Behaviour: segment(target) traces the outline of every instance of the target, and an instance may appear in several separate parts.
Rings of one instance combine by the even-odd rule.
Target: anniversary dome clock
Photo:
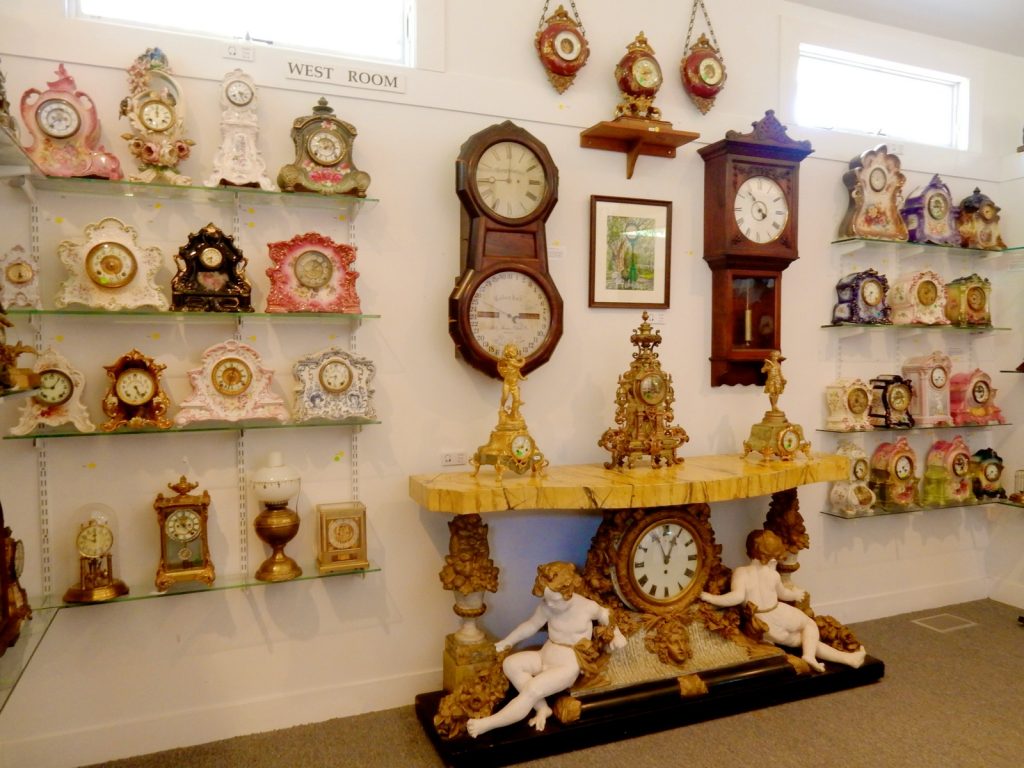
[[[891,309],[886,300],[889,284],[886,276],[873,269],[873,268],[849,274],[840,279],[836,286],[837,301],[833,308],[832,324],[837,325],[846,323],[861,324],[891,324]]]
[[[269,191],[276,190],[276,185],[266,176],[266,164],[257,145],[259,126],[257,110],[257,92],[252,77],[240,69],[236,69],[224,75],[220,88],[221,122],[221,144],[213,161],[214,169],[204,184],[209,187],[225,186],[257,187]]]
[[[869,513],[876,500],[875,494],[868,485],[870,466],[867,456],[863,449],[851,441],[843,440],[838,447],[836,453],[848,459],[850,467],[848,479],[834,482],[830,490],[830,502],[833,514],[850,517]]]
[[[917,461],[916,455],[905,437],[900,437],[897,441],[880,443],[872,454],[869,486],[875,494],[879,505],[884,508],[905,510],[918,501],[918,478],[915,474]]]
[[[906,180],[901,168],[899,157],[888,152],[886,145],[880,145],[852,159],[842,179],[849,193],[848,206],[838,232],[840,238],[864,238],[901,241],[908,240],[908,231],[900,212],[901,192]]]
[[[939,351],[926,355],[909,358],[902,366],[902,374],[909,381],[913,393],[909,410],[915,425],[921,427],[951,426],[953,422],[950,413],[950,380],[952,364],[949,356]]]
[[[177,311],[241,312],[252,312],[251,297],[251,286],[245,274],[246,259],[232,238],[211,223],[197,232],[191,234],[176,256],[177,272],[171,283],[171,309]]]
[[[946,316],[951,324],[961,327],[986,327],[992,324],[990,305],[991,281],[974,273],[973,274],[955,279],[946,284]]]
[[[296,381],[293,417],[296,422],[318,419],[338,421],[350,418],[376,419],[372,398],[374,393],[371,382],[375,374],[375,365],[368,359],[334,347],[300,358],[293,366],[293,373]]]
[[[1001,482],[1004,469],[1003,459],[993,448],[985,448],[977,451],[972,455],[970,467],[974,494],[979,500],[997,498],[1006,498],[1007,494]]]
[[[25,549],[22,541],[15,538],[11,528],[5,524],[2,504],[0,504],[0,657],[18,641],[23,620],[32,619],[32,613],[25,590],[19,580],[23,570],[25,555]]]
[[[911,242],[960,246],[961,239],[957,226],[958,209],[953,203],[949,188],[936,173],[924,188],[908,197],[903,204],[902,214]]]
[[[940,440],[933,443],[926,456],[926,464],[921,486],[921,503],[925,506],[937,506],[968,503],[975,501],[970,470],[971,453],[961,436],[957,435],[951,440]]]
[[[761,120],[752,124],[753,130],[745,135],[729,130],[725,138],[698,150],[705,162],[704,185],[704,258],[712,272],[712,296],[711,386],[764,383],[762,364],[773,350],[781,350],[782,271],[798,257],[799,163],[813,151],[809,142],[791,140],[770,109]]]
[[[78,89],[74,79],[61,63],[56,70],[57,80],[47,82],[47,91],[31,88],[24,92],[21,99],[21,116],[32,138],[32,143],[24,150],[47,176],[104,178],[118,180],[122,178],[119,160],[100,145],[101,128],[94,103],[88,95]]]
[[[169,489],[175,491],[175,495],[169,497],[159,492],[154,503],[160,538],[160,556],[155,579],[156,590],[163,593],[175,583],[198,581],[209,586],[215,581],[215,568],[212,560],[208,542],[209,509],[211,500],[209,493],[193,494],[199,483],[190,483],[183,474],[178,482],[168,484]]]
[[[562,334],[562,299],[548,271],[545,223],[557,201],[558,171],[546,147],[537,138],[508,120],[475,133],[462,146],[456,164],[456,190],[462,205],[460,275],[449,298],[449,331],[459,355],[472,366],[494,378],[500,378],[497,366],[508,344],[515,344],[524,359],[524,375],[549,360]]]
[[[109,366],[104,366],[110,383],[102,401],[103,412],[109,418],[99,426],[102,431],[109,432],[124,428],[131,429],[144,429],[148,428],[167,429],[173,425],[167,416],[170,400],[161,387],[160,378],[167,366],[156,362],[136,349],[132,349]]]
[[[120,104],[120,116],[128,118],[132,131],[122,135],[138,165],[139,173],[127,177],[131,181],[166,183],[177,185],[190,185],[191,178],[179,173],[177,167],[180,162],[187,159],[195,142],[185,137],[184,122],[185,110],[179,85],[172,75],[168,59],[159,48],[150,48],[137,57],[129,69],[129,93]]]
[[[672,425],[674,414],[672,406],[675,399],[671,375],[663,372],[656,348],[662,341],[660,331],[652,331],[647,312],[643,312],[641,325],[631,334],[630,341],[636,347],[629,369],[619,377],[615,400],[616,404],[615,427],[607,429],[598,441],[598,445],[611,452],[611,459],[604,464],[609,469],[624,466],[631,469],[642,456],[649,456],[652,467],[669,466],[682,463],[683,459],[676,456],[677,449],[689,439],[683,427]]]
[[[115,539],[108,513],[113,511],[104,505],[93,505],[89,518],[81,524],[75,540],[80,565],[78,582],[67,589],[63,597],[64,602],[85,603],[103,602],[128,594],[130,590],[125,583],[114,576],[112,551]]]
[[[966,248],[989,250],[1001,250],[1007,248],[1000,234],[1000,208],[976,187],[971,195],[963,199],[960,203],[957,224],[962,246]]]
[[[590,53],[583,26],[576,8],[574,0],[570,0],[573,14],[573,18],[569,16],[563,6],[559,5],[554,13],[546,18],[550,0],[545,0],[537,32],[535,36],[535,45],[542,65],[546,71],[549,81],[558,93],[562,93],[573,84],[576,74],[586,63]]]
[[[356,258],[356,248],[350,244],[337,243],[328,237],[317,233],[306,233],[285,241],[268,243],[269,255],[273,266],[267,268],[266,273],[270,280],[266,311],[271,313],[280,312],[308,312],[361,313],[361,305],[355,286],[359,273],[351,267]]]
[[[992,385],[991,375],[977,368],[972,371],[954,374],[950,380],[950,406],[953,422],[956,426],[1004,424],[1005,420],[1000,408],[995,403],[996,390]]]
[[[67,359],[53,348],[46,348],[36,359],[33,369],[39,374],[40,386],[30,399],[23,404],[19,423],[10,430],[12,435],[24,435],[43,427],[57,427],[70,422],[79,432],[88,433],[95,431],[95,427],[82,400],[85,382],[85,376],[71,365]]]
[[[277,180],[282,191],[291,192],[302,191],[326,194],[345,194],[364,197],[370,182],[370,175],[356,168],[352,155],[354,142],[357,132],[353,125],[336,117],[326,98],[321,97],[310,115],[294,119],[291,134],[295,147],[295,161],[282,167]]]
[[[39,289],[39,259],[38,254],[27,253],[21,245],[15,245],[0,257],[0,305],[8,308],[17,307],[40,309],[41,305]]]

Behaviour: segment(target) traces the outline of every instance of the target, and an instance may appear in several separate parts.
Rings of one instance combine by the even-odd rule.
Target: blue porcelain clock
[[[907,198],[902,207],[901,211],[911,242],[958,246],[961,242],[961,236],[957,227],[958,206],[954,206],[949,188],[936,173],[927,185]]]
[[[872,268],[847,275],[836,284],[837,302],[833,308],[832,324],[837,325],[845,323],[866,324],[891,324],[891,311],[887,301],[889,285],[886,277]]]
[[[303,357],[294,364],[293,371],[296,382],[293,418],[298,422],[314,419],[340,420],[357,417],[375,419],[376,415],[372,399],[374,393],[371,382],[376,370],[373,361],[334,347]]]

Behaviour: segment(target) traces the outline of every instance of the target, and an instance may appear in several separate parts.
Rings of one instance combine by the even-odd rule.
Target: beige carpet
[[[1024,764],[1024,628],[1017,621],[1020,610],[988,599],[862,623],[852,627],[871,654],[886,662],[886,676],[877,684],[520,764],[524,768],[728,768],[744,766],[874,768],[1018,768]],[[400,708],[111,762],[102,765],[114,768],[430,768],[443,766],[417,721],[411,704]]]

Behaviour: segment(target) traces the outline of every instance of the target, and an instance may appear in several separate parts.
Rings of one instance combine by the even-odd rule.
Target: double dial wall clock
[[[961,327],[986,327],[992,324],[990,304],[991,290],[991,281],[974,273],[973,274],[955,279],[946,284],[946,316],[951,324]]]
[[[947,325],[951,322],[946,316],[947,294],[944,282],[939,274],[931,270],[923,270],[918,272],[902,274],[894,280],[888,295],[892,322],[896,324]]]
[[[229,340],[210,347],[202,354],[202,366],[187,372],[192,392],[182,403],[174,419],[175,425],[184,426],[197,422],[222,420],[232,422],[261,419],[270,419],[282,422],[287,421],[289,414],[282,398],[272,392],[273,371],[263,366],[259,355],[253,347],[235,340]]]
[[[890,509],[904,510],[917,502],[919,479],[916,474],[917,464],[916,454],[904,436],[893,442],[885,442],[878,445],[872,455],[869,485],[876,496],[879,506]]]
[[[574,0],[570,0],[573,15],[571,18],[563,6],[559,5],[554,13],[546,18],[550,0],[545,0],[534,42],[542,65],[546,71],[549,82],[561,94],[572,85],[577,73],[586,63],[590,53],[589,46]]]
[[[832,324],[837,325],[846,323],[861,324],[891,324],[891,309],[887,301],[889,285],[887,278],[872,268],[846,275],[836,285],[837,302],[834,306],[832,316]]]
[[[79,304],[109,311],[127,310],[149,307],[164,311],[169,305],[168,300],[156,284],[155,278],[162,264],[163,257],[160,248],[139,246],[137,229],[113,217],[108,217],[85,227],[82,238],[63,240],[58,247],[58,255],[65,268],[67,276],[59,288],[54,302],[57,307]]]
[[[317,506],[319,520],[317,568],[321,574],[341,572],[366,568],[369,564],[367,556],[366,531],[366,507],[359,501],[328,504],[321,504]]]
[[[908,232],[900,211],[900,201],[906,178],[902,172],[899,157],[888,152],[886,145],[880,145],[852,159],[842,179],[849,195],[847,210],[839,227],[839,238],[864,238],[901,241],[908,240]]]
[[[277,189],[266,173],[266,164],[257,145],[259,128],[257,91],[252,77],[240,69],[235,69],[224,76],[220,84],[221,127],[221,143],[213,162],[214,170],[205,182],[206,186],[215,187],[220,185],[248,187],[257,187],[267,191]]]
[[[171,309],[177,311],[251,312],[251,286],[245,274],[247,261],[233,239],[211,223],[197,232],[191,234],[176,256],[177,271],[171,282]]]
[[[846,440],[840,443],[835,453],[848,459],[850,469],[848,479],[833,483],[829,496],[832,512],[841,516],[854,516],[867,514],[877,499],[868,484],[870,473],[869,459],[863,449],[851,441]]]
[[[943,245],[960,245],[961,239],[956,224],[958,209],[953,203],[949,188],[938,175],[934,175],[928,184],[908,197],[904,202],[901,213],[907,228],[910,242],[931,243]]]
[[[95,427],[82,400],[86,377],[71,365],[67,359],[53,348],[46,348],[36,359],[33,369],[39,374],[40,387],[22,406],[19,422],[11,430],[12,435],[24,435],[42,427],[57,427],[69,423],[79,431],[85,433],[93,432]]]
[[[782,271],[798,257],[799,163],[813,151],[808,141],[791,140],[770,109],[748,134],[728,131],[725,138],[697,150],[705,161],[704,190],[704,258],[712,272],[712,326],[711,385],[764,384],[763,363],[772,350],[781,350]]]
[[[27,253],[21,245],[15,245],[0,257],[0,305],[9,309],[14,307],[41,308],[39,288],[39,259],[37,254]]]
[[[949,426],[953,424],[950,409],[950,382],[952,362],[949,356],[939,351],[926,355],[909,358],[902,366],[902,375],[909,381],[913,394],[910,405],[910,412],[916,426],[923,427]]]
[[[119,160],[100,145],[101,128],[94,103],[88,95],[77,88],[75,81],[62,62],[56,70],[57,80],[48,82],[46,91],[31,87],[21,97],[21,112],[24,123],[32,137],[32,143],[24,150],[47,176],[107,178],[115,181],[123,178]]]
[[[18,640],[23,621],[32,617],[26,591],[19,582],[25,560],[25,549],[22,541],[14,537],[12,529],[5,524],[2,504],[0,504],[0,657]]]
[[[500,377],[497,366],[507,344],[515,344],[525,360],[522,370],[525,374],[549,360],[562,334],[562,299],[548,271],[545,224],[557,200],[558,172],[546,147],[537,138],[508,120],[472,135],[462,146],[456,165],[456,190],[462,206],[461,227],[461,273],[449,298],[449,331],[459,355],[469,364],[492,377]]]
[[[120,429],[169,429],[173,424],[167,416],[170,401],[161,384],[161,376],[166,367],[134,348],[109,366],[104,366],[110,384],[102,401],[103,412],[109,418],[99,426],[102,431],[110,432]]]
[[[1000,234],[1000,209],[988,196],[981,192],[979,188],[975,188],[972,194],[961,201],[958,211],[957,226],[962,246],[966,248],[989,250],[1001,250],[1007,247]]]
[[[371,383],[376,370],[373,361],[337,348],[330,348],[301,358],[294,363],[293,372],[296,382],[293,418],[298,422],[316,419],[341,420],[349,418],[376,419],[376,414],[372,400],[374,392]]]
[[[353,245],[335,242],[325,235],[313,232],[295,236],[291,240],[269,243],[269,256],[273,265],[265,270],[270,282],[266,312],[308,312],[361,313],[361,306],[355,283],[360,274],[351,267],[358,253]]]
[[[935,506],[967,503],[975,501],[970,470],[971,452],[961,436],[957,435],[951,440],[940,440],[933,443],[926,456],[925,469],[921,485],[921,503],[925,506]]]
[[[295,161],[280,168],[277,181],[282,191],[304,191],[325,194],[347,194],[361,197],[365,195],[371,180],[369,174],[356,168],[353,158],[353,145],[357,132],[353,125],[337,117],[325,98],[321,97],[310,115],[299,117],[294,120],[291,133],[295,148]]]
[[[138,173],[129,175],[129,181],[153,182],[186,185],[191,184],[191,178],[178,172],[178,164],[188,158],[195,142],[186,138],[184,126],[185,108],[179,85],[173,76],[167,57],[159,48],[150,48],[137,57],[129,69],[129,93],[120,104],[120,116],[128,118],[131,130],[121,136],[128,141],[128,147],[138,166]]]
[[[176,492],[173,496],[158,494],[154,503],[159,531],[160,545],[160,555],[155,580],[156,589],[162,593],[176,583],[197,581],[209,586],[215,581],[215,569],[211,556],[208,539],[209,510],[211,499],[209,493],[193,494],[199,483],[190,483],[184,475],[177,482],[168,484],[169,489]]]
[[[77,583],[68,588],[63,597],[65,602],[84,603],[104,602],[129,593],[129,589],[125,583],[114,576],[112,552],[115,540],[108,513],[112,511],[104,505],[91,505],[91,515],[81,525],[74,540],[79,559],[79,578]]]
[[[950,409],[954,425],[975,425],[1005,424],[1005,419],[1000,409],[995,403],[997,390],[993,387],[991,376],[977,367],[973,371],[956,373],[950,379]]]

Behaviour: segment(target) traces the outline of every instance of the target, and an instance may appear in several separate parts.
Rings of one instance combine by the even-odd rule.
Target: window
[[[963,77],[808,44],[801,44],[797,72],[795,119],[800,125],[895,138],[932,145],[964,149],[968,146],[968,124],[969,80]]]
[[[171,11],[164,5],[133,0],[77,0],[77,15],[83,18],[231,39],[247,39],[291,49],[325,52],[344,57],[413,67],[416,0],[290,0],[282,4],[232,0],[176,0]]]

